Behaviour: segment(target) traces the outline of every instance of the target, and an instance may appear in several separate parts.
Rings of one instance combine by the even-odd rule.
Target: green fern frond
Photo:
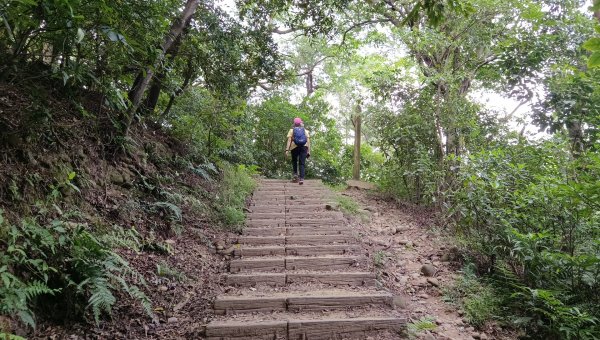
[[[88,301],[89,302],[88,307],[91,307],[96,323],[99,323],[100,315],[104,312],[110,314],[112,307],[116,301],[115,297],[111,292],[109,284],[105,278],[97,278],[92,281],[91,293],[92,293]]]

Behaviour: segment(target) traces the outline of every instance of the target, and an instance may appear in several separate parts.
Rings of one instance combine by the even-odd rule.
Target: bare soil
[[[363,207],[363,218],[354,218],[353,223],[362,235],[363,243],[379,281],[390,291],[394,293],[407,313],[410,322],[417,322],[425,317],[431,317],[437,326],[434,330],[419,332],[410,336],[427,339],[504,339],[514,339],[515,337],[493,324],[487,325],[482,329],[477,330],[467,324],[462,311],[458,307],[443,301],[443,289],[452,285],[460,274],[461,264],[450,260],[456,257],[457,248],[452,245],[452,237],[441,227],[434,210],[390,199],[378,194],[349,188],[341,194],[351,197]],[[425,276],[421,270],[424,265],[431,265],[435,268],[432,277]],[[375,256],[383,260],[374,260]]]

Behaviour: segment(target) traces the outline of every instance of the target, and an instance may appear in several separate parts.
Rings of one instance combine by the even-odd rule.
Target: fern
[[[166,211],[170,212],[171,219],[175,221],[181,221],[182,219],[182,213],[181,209],[177,206],[171,203],[167,202],[156,202],[151,205],[167,210]]]
[[[88,301],[88,308],[91,308],[96,323],[99,323],[100,317],[103,311],[110,314],[112,307],[116,301],[116,299],[112,293],[109,285],[105,277],[98,277],[91,281],[91,295]]]

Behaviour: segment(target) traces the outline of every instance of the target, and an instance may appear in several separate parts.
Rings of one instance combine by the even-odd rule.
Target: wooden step
[[[300,226],[325,226],[330,225],[341,226],[345,224],[344,220],[340,219],[299,219],[287,219],[285,226],[291,227]]]
[[[340,244],[353,243],[357,241],[353,235],[343,234],[338,234],[336,235],[304,235],[286,236],[285,240],[286,244],[291,245],[313,245],[336,244]]]
[[[306,257],[292,257],[288,256],[284,258],[255,258],[233,259],[230,263],[230,273],[258,271],[259,272],[268,272],[290,270],[302,270],[315,271],[320,270],[324,271],[345,270],[353,268],[358,268],[365,263],[364,258],[357,256],[328,256]]]
[[[230,273],[247,272],[257,271],[264,272],[281,272],[285,270],[286,266],[286,259],[282,257],[280,258],[263,258],[237,259],[231,260],[230,265]]]
[[[248,220],[246,221],[246,225],[250,227],[260,227],[264,228],[271,227],[285,227],[285,220],[286,219],[283,218],[279,219],[274,219]]]
[[[318,245],[314,246],[306,245],[287,245],[285,248],[286,255],[291,256],[313,256],[334,255],[355,254],[359,252],[358,246],[346,244],[334,244],[330,245]]]
[[[250,287],[262,284],[270,286],[286,286],[286,274],[282,273],[252,273],[248,274],[225,274],[225,281],[227,285],[237,286],[242,287]]]
[[[287,254],[285,246],[281,245],[282,246],[262,246],[256,247],[246,246],[242,246],[234,250],[234,257],[248,257],[271,256],[283,256]]]
[[[389,317],[387,318],[363,318],[341,319],[296,320],[290,320],[288,323],[288,340],[300,340],[304,339],[317,340],[342,339],[353,334],[360,333],[378,331],[387,331],[400,332],[406,323],[406,319],[400,318]],[[367,338],[364,334],[362,338]]]
[[[252,227],[247,227],[249,228],[245,228],[243,232],[244,236],[285,236],[287,233],[287,228],[281,227],[268,228]]]
[[[258,273],[236,274],[228,274],[224,275],[226,284],[241,287],[251,287],[259,285],[277,286],[282,287],[291,284],[299,283],[297,284],[316,283],[334,286],[369,287],[374,287],[376,282],[375,274],[368,272],[308,272],[296,273],[292,272],[286,273]]]
[[[310,273],[287,273],[286,278],[286,284],[299,283],[316,283],[327,284],[337,286],[359,286],[374,287],[376,282],[375,274],[368,272],[335,272],[331,273],[323,272],[314,272]]]
[[[372,305],[391,307],[392,295],[388,293],[381,293],[377,292],[371,293],[334,292],[334,293],[323,292],[316,295],[309,295],[301,293],[291,293],[275,296],[220,296],[215,299],[214,306],[214,313],[219,314],[245,313],[260,312],[289,311],[296,312],[330,310],[344,308],[364,307]]]
[[[331,219],[335,218],[342,219],[344,214],[340,212],[330,211],[314,212],[306,211],[302,211],[301,210],[297,211],[284,213],[280,212],[265,212],[261,213],[255,212],[246,214],[246,218],[249,220],[268,220],[291,219]]]
[[[286,236],[241,236],[237,238],[239,244],[255,245],[270,245],[274,246],[279,245],[284,245],[286,242]],[[341,238],[343,235],[338,236]]]
[[[385,317],[339,318],[305,319],[276,320],[268,321],[241,321],[210,322],[205,329],[205,335],[208,340],[272,340],[276,339],[299,340],[327,340],[342,339],[359,336],[363,339],[367,338],[366,334],[373,332],[389,331],[397,334],[405,327],[407,320],[403,318],[389,316]]]
[[[343,226],[311,226],[307,227],[294,227],[286,228],[286,236],[303,235],[352,235],[352,230],[347,227]]]
[[[235,248],[233,253],[235,257],[250,257],[273,256],[282,256],[286,255],[291,256],[315,256],[334,255],[355,254],[361,251],[357,245],[347,244],[328,244],[326,245],[318,245],[314,246],[308,245],[299,245],[259,246],[241,245]]]
[[[322,271],[345,270],[352,268],[357,268],[364,264],[364,259],[357,256],[319,256],[317,257],[286,257],[285,262],[285,266],[286,270],[301,270],[316,271],[320,270]]]
[[[265,321],[243,322],[213,322],[207,325],[205,331],[206,338],[210,340],[248,340],[252,339],[263,340],[284,339],[288,339],[288,320],[282,320],[280,321]]]

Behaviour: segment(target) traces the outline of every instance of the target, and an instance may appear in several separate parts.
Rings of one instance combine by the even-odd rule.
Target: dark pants
[[[306,145],[301,147],[297,147],[292,150],[291,151],[292,158],[293,172],[294,175],[298,175],[298,164],[299,166],[299,172],[300,170],[299,177],[300,179],[304,179],[305,175],[305,163],[307,155],[307,149]]]

